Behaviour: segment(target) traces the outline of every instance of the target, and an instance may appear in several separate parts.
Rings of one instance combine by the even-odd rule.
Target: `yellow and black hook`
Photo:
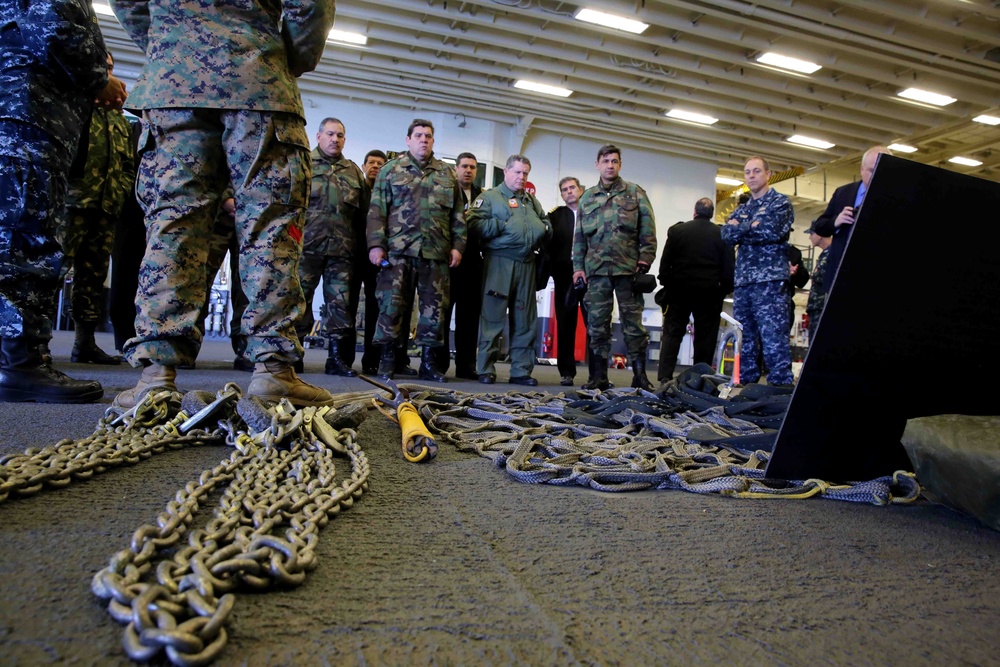
[[[408,391],[400,388],[389,379],[378,381],[364,375],[358,375],[361,379],[391,394],[392,398],[386,398],[377,394],[373,396],[373,402],[378,409],[391,418],[393,417],[381,406],[391,407],[396,413],[395,421],[399,423],[402,433],[402,452],[405,459],[411,462],[429,461],[437,455],[437,446],[431,434],[425,425],[415,405],[410,401]]]

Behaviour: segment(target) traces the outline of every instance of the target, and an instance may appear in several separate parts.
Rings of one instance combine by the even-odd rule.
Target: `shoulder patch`
[[[483,205],[484,201],[482,196],[480,196],[473,202],[472,207],[473,208],[477,209],[481,207]]]

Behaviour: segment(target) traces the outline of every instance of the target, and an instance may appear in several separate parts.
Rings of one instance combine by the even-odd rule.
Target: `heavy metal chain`
[[[227,439],[236,448],[229,458],[186,485],[157,518],[156,525],[146,524],[135,531],[129,546],[116,554],[107,567],[93,577],[92,591],[100,598],[109,600],[109,613],[126,627],[123,644],[130,657],[144,662],[163,652],[176,665],[203,665],[215,658],[228,640],[224,625],[234,603],[236,588],[262,589],[277,585],[294,586],[303,583],[306,573],[317,565],[315,553],[319,529],[366,491],[369,472],[367,457],[357,444],[354,429],[333,429],[325,419],[331,408],[296,409],[284,401],[267,413],[271,420],[262,430],[232,428]],[[212,516],[203,526],[190,529],[201,504],[211,492],[226,487]],[[338,480],[334,458],[347,455],[351,462],[350,475]],[[240,402],[240,415],[255,408],[251,403]]]
[[[225,431],[207,431],[198,427],[204,419],[194,420],[183,411],[178,411],[182,395],[168,391],[150,391],[136,407],[128,411],[110,408],[99,421],[94,433],[89,437],[78,440],[65,439],[44,448],[31,448],[20,454],[10,454],[0,458],[0,503],[12,496],[32,496],[46,487],[57,488],[64,487],[75,481],[85,480],[110,468],[135,464],[165,450],[221,442]],[[229,385],[223,392],[233,396],[234,385]]]
[[[355,430],[342,426],[359,424],[366,413],[360,402],[339,401],[340,410],[329,407],[297,409],[285,402],[271,408],[252,398],[238,402],[240,387],[230,383],[214,397],[206,392],[192,392],[185,396],[169,391],[151,391],[132,410],[109,409],[90,437],[4,457],[0,462],[0,499],[34,494],[46,487],[61,487],[116,466],[132,464],[165,450],[206,443],[227,443],[235,448],[229,457],[186,484],[153,523],[137,528],[128,547],[118,552],[92,580],[92,591],[107,602],[110,615],[126,626],[122,643],[131,658],[146,662],[162,652],[176,665],[203,665],[214,659],[227,643],[225,624],[234,603],[234,590],[300,585],[315,564],[319,529],[366,491],[369,472],[367,457],[357,444]],[[213,491],[225,488],[211,518],[192,530],[200,506]],[[350,474],[337,475],[335,458],[350,459]],[[212,431],[203,426],[215,421]]]

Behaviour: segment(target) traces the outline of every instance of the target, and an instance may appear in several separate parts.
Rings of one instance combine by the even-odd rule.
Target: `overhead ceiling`
[[[513,124],[523,132],[543,130],[637,146],[713,161],[722,172],[740,176],[746,155],[766,155],[775,170],[855,165],[866,147],[900,141],[918,148],[912,159],[1000,181],[1000,128],[971,121],[979,114],[1000,115],[1000,1],[990,0],[699,0],[565,3],[548,0],[341,0],[337,4],[337,28],[366,34],[369,42],[360,48],[330,43],[319,70],[303,78],[303,88],[331,87],[347,98],[489,119]],[[651,26],[640,35],[580,22],[572,15],[582,6],[641,20]],[[823,68],[811,75],[795,74],[760,65],[754,58],[768,50],[818,63]],[[943,108],[905,101],[896,94],[912,86],[955,97],[957,101]],[[514,89],[517,79],[529,79],[574,90],[569,98],[560,98]],[[673,107],[709,115],[720,121],[707,127],[668,119],[662,114]],[[837,144],[827,151],[800,147],[785,141],[792,134],[808,135]],[[982,161],[981,167],[962,167],[946,162],[957,154]]]

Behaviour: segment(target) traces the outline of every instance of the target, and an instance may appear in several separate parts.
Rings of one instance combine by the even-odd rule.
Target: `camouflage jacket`
[[[471,204],[467,213],[467,224],[470,235],[474,235],[480,242],[480,246],[484,255],[500,256],[522,261],[534,258],[536,250],[544,244],[551,235],[551,227],[547,215],[534,195],[521,191],[514,194],[504,182],[498,186],[484,192]]]
[[[179,108],[239,109],[289,112],[305,118],[296,77],[315,68],[319,62],[334,16],[335,0],[229,0],[223,3],[212,0],[111,0],[111,5],[123,28],[146,55],[147,62],[126,104],[130,109]]]
[[[87,150],[82,176],[70,178],[66,199],[67,208],[98,209],[115,219],[120,213],[126,197],[133,187],[135,167],[130,125],[121,111],[95,107],[92,113],[85,145]]]
[[[808,296],[806,312],[810,315],[810,321],[815,317],[818,317],[824,308],[827,294],[827,287],[825,283],[825,277],[829,255],[829,247],[820,253],[812,272],[810,291]]]
[[[736,286],[779,280],[788,280],[790,275],[786,247],[794,218],[794,211],[789,198],[770,187],[767,192],[758,199],[753,198],[738,207],[721,230],[723,240],[730,245],[738,245],[734,281]],[[760,221],[755,228],[752,223]]]
[[[406,152],[382,167],[373,186],[367,221],[367,243],[369,248],[380,247],[386,250],[389,257],[422,257],[435,260],[447,260],[452,249],[464,254],[467,240],[463,195],[453,168],[431,155],[423,168],[410,153]]]
[[[618,178],[608,186],[601,184],[588,188],[580,198],[579,207],[579,221],[575,233],[573,247],[573,271],[584,271],[587,276],[595,275],[610,276],[635,274],[640,260],[651,266],[655,258],[657,246],[654,216],[650,202],[644,190],[637,185]]]
[[[69,159],[76,150],[82,128],[89,113],[94,95],[106,86],[108,81],[107,53],[97,20],[89,0],[0,0],[0,100],[0,118],[19,121],[41,129],[52,137]]]
[[[366,179],[360,168],[352,161],[343,156],[335,159],[316,149],[311,152],[312,164],[311,193],[304,232],[303,249],[305,253],[331,257],[354,258],[356,246],[365,241],[357,236],[359,231],[364,232],[370,196]]]

